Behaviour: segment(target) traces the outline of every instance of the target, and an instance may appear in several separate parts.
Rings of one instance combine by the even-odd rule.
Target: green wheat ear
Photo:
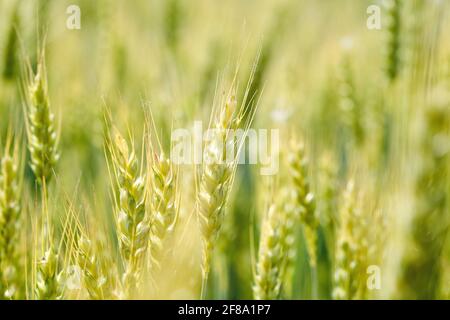
[[[89,295],[90,299],[96,300],[109,299],[113,299],[117,298],[116,289],[116,278],[113,271],[115,269],[110,265],[106,265],[106,263],[109,259],[105,256],[107,253],[105,248],[92,242],[86,235],[82,234],[77,241],[77,248],[76,261],[82,272],[82,282]]]
[[[350,54],[346,54],[343,58],[339,66],[339,70],[338,75],[339,79],[338,84],[339,101],[339,106],[343,123],[351,138],[357,146],[361,146],[364,142],[365,139],[364,116],[363,104],[359,101],[355,84],[351,58]]]
[[[19,27],[20,21],[18,11],[18,1],[12,11],[12,15],[5,48],[4,49],[4,60],[3,79],[10,80],[14,79],[18,72],[18,41],[17,28]]]
[[[146,211],[147,198],[146,194],[145,175],[139,165],[133,143],[129,146],[126,140],[117,132],[114,137],[107,138],[106,145],[111,163],[109,167],[113,188],[113,193],[115,205],[115,219],[120,252],[124,265],[124,271],[122,277],[126,298],[130,298],[137,292],[141,278],[144,259],[147,250],[149,238],[149,217]]]
[[[293,203],[292,195],[288,189],[282,189],[278,196],[279,199],[269,207],[268,211],[263,221],[258,257],[254,278],[253,294],[255,299],[261,300],[266,299],[276,299],[280,297],[282,289],[287,294],[292,295],[292,278],[296,252],[296,228],[299,220],[298,211]]]
[[[309,263],[312,268],[316,268],[317,258],[317,229],[319,223],[315,211],[315,198],[308,182],[307,172],[308,166],[308,158],[305,156],[304,145],[298,141],[292,140],[292,145],[288,160],[289,162],[289,167],[292,179],[296,209],[299,213],[304,229],[306,243],[309,256]]]
[[[166,236],[172,229],[177,217],[177,192],[176,187],[177,173],[171,160],[162,152],[159,156],[155,156],[151,164],[150,175],[152,189],[150,207],[151,207],[150,230],[150,251],[151,267],[160,268],[160,260],[164,251],[164,247],[163,243]]]
[[[220,111],[220,115],[216,120],[215,127],[218,132],[218,137],[205,146],[205,158],[212,159],[204,165],[197,197],[197,209],[203,243],[203,253],[202,270],[204,279],[207,279],[210,267],[210,259],[220,230],[222,226],[226,202],[233,178],[235,162],[230,163],[225,160],[225,151],[217,146],[220,145],[223,147],[227,145],[227,130],[233,128],[233,124],[236,119],[234,115],[237,102],[233,96],[225,103]]]
[[[425,113],[423,138],[420,150],[421,162],[420,173],[416,179],[414,216],[411,223],[411,229],[408,246],[408,250],[402,259],[400,276],[398,280],[398,288],[397,297],[403,299],[435,299],[439,297],[438,293],[440,283],[443,276],[442,267],[442,252],[448,232],[448,226],[450,222],[449,197],[449,191],[450,135],[449,131],[450,125],[450,100],[447,95],[437,96]]]
[[[44,54],[42,54],[38,63],[36,75],[30,70],[27,94],[28,101],[27,116],[28,147],[30,152],[30,166],[37,180],[41,185],[43,180],[49,181],[54,171],[55,166],[59,158],[59,154],[57,148],[57,135],[55,129],[55,118],[50,108],[50,103],[48,93],[45,64],[44,59]]]
[[[19,271],[18,246],[21,223],[20,215],[21,211],[20,201],[21,193],[20,191],[21,177],[18,154],[18,150],[16,147],[12,155],[8,144],[1,160],[0,169],[0,291],[0,297],[9,299],[18,297],[20,284],[18,283],[19,277],[18,273]]]
[[[55,239],[52,221],[48,208],[48,198],[46,180],[42,179],[41,198],[42,210],[41,215],[42,223],[41,230],[36,225],[34,230],[40,230],[41,239],[40,248],[36,248],[37,250],[33,258],[34,267],[32,277],[33,282],[34,298],[41,300],[49,300],[62,299],[64,292],[64,269],[60,263],[60,253],[59,249],[55,243]]]
[[[367,270],[369,259],[378,262],[377,258],[374,254],[369,257],[369,242],[374,240],[373,236],[376,232],[373,228],[378,228],[377,221],[368,213],[370,209],[364,206],[364,211],[361,206],[361,194],[356,193],[353,181],[350,180],[344,193],[344,197],[342,205],[339,212],[340,216],[339,227],[337,237],[337,244],[335,254],[335,264],[334,283],[333,298],[341,300],[344,299],[368,299],[368,294],[366,280]]]
[[[183,13],[183,8],[182,8],[179,0],[168,0],[166,3],[164,18],[165,19],[164,24],[164,29],[166,41],[168,46],[171,50],[175,52],[179,41],[180,25]]]
[[[394,81],[398,76],[400,71],[401,61],[401,18],[402,0],[386,0],[385,3],[387,27],[386,60],[386,75],[390,81]]]
[[[351,180],[347,185],[344,195],[343,203],[340,210],[340,221],[336,250],[334,280],[333,299],[342,300],[353,299],[356,292],[356,250],[357,252],[356,246],[358,245],[355,241],[354,232],[355,234],[355,212],[356,208],[355,199],[354,185]]]
[[[258,300],[269,300],[278,299],[280,295],[282,283],[285,255],[284,247],[286,234],[283,227],[285,225],[283,213],[277,205],[273,204],[269,208],[263,223],[259,249],[258,260],[256,267],[255,277],[253,289],[254,298]]]
[[[60,279],[61,274],[58,271],[58,255],[52,245],[44,253],[40,260],[37,263],[37,273],[35,293],[37,299],[42,300],[49,300],[60,299],[62,296],[62,285]]]

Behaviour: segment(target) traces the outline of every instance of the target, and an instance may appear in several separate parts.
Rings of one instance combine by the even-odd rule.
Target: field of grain
[[[450,299],[450,3],[446,0],[229,0],[225,1],[205,0],[0,0],[0,299]],[[215,132],[211,137],[202,134],[208,129]]]

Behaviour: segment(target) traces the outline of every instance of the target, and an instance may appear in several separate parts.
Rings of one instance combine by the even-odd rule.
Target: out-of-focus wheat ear
[[[386,48],[385,46],[386,54],[386,65],[385,70],[388,80],[392,82],[398,77],[400,70],[402,61],[401,60],[401,41],[402,23],[401,18],[402,4],[402,0],[384,0],[385,7],[385,11],[387,16],[385,20],[386,22],[385,28],[387,28],[386,39]]]
[[[17,1],[12,9],[10,21],[9,28],[7,36],[6,44],[4,48],[4,68],[2,73],[4,80],[13,80],[19,73],[19,65],[18,61],[19,55],[19,50],[18,46],[19,38],[17,33],[20,26],[19,5],[19,1]]]
[[[346,52],[339,65],[339,69],[338,76],[339,80],[338,84],[339,104],[340,112],[345,129],[348,131],[350,137],[354,142],[356,146],[360,146],[364,142],[365,138],[364,115],[363,105],[359,100],[357,94],[357,88],[355,87],[354,78],[350,53]]]
[[[258,257],[254,278],[253,293],[256,300],[269,300],[278,299],[280,295],[287,254],[286,248],[287,232],[284,212],[275,204],[271,204],[264,219],[262,227],[260,241]]]
[[[48,208],[48,199],[45,178],[42,181],[42,217],[41,215],[42,225],[39,231],[41,240],[40,249],[36,256],[35,267],[35,285],[34,290],[35,298],[39,300],[48,300],[61,299],[63,296],[63,290],[64,284],[61,280],[63,273],[60,269],[59,260],[60,259],[57,247],[56,248],[53,229]],[[39,247],[37,243],[35,244]]]
[[[169,49],[174,53],[176,53],[177,48],[179,40],[180,25],[183,19],[183,9],[180,0],[169,0],[165,2],[164,24],[164,28],[165,36]]]
[[[95,261],[90,244],[91,244],[79,219],[79,214],[76,210],[73,201],[67,196],[67,205],[65,206],[66,218],[63,225],[62,238],[59,251],[64,245],[65,253],[63,260],[64,265],[69,265],[73,267],[72,274],[67,274],[67,278],[65,282],[65,286],[69,291],[72,289],[77,289],[79,294],[81,288],[85,288],[91,299],[101,299],[101,292],[96,285],[98,273],[92,272],[100,265],[96,263],[92,264],[91,258]]]
[[[337,178],[337,165],[330,153],[326,153],[321,159],[320,166],[319,179],[320,193],[318,203],[318,209],[321,222],[326,230],[327,244],[329,250],[333,251],[337,222],[337,191],[338,187]]]
[[[42,185],[44,180],[48,183],[53,175],[56,164],[59,158],[58,145],[58,137],[55,125],[55,118],[53,113],[50,108],[50,102],[48,92],[46,67],[45,66],[45,51],[42,49],[38,62],[36,74],[33,72],[30,66],[28,66],[28,72],[26,82],[26,124],[28,140],[28,148],[30,152],[30,166],[35,176],[38,183]]]
[[[8,299],[18,298],[20,294],[19,272],[20,264],[18,253],[18,249],[20,237],[20,232],[22,224],[21,215],[21,187],[23,174],[19,152],[19,146],[16,140],[12,138],[10,130],[9,132],[6,145],[3,154],[0,158],[0,242],[0,297]]]
[[[89,298],[93,300],[116,299],[123,297],[118,279],[118,274],[115,261],[112,254],[111,248],[108,247],[107,242],[104,236],[108,231],[97,224],[97,220],[93,219],[93,212],[87,211],[85,214],[85,226],[81,223],[77,215],[70,214],[74,217],[75,223],[75,235],[68,238],[74,239],[74,243],[69,247],[73,247],[74,255],[73,263],[77,266],[80,272],[81,284],[86,291]],[[91,225],[91,229],[89,229],[88,225]],[[98,232],[100,230],[104,232]]]
[[[353,181],[350,181],[347,185],[344,195],[342,206],[340,210],[340,217],[335,262],[335,264],[333,298],[339,300],[352,299],[355,290],[354,285],[355,271],[353,265],[356,251],[353,236],[355,202],[354,185]]]
[[[315,199],[308,182],[308,160],[305,155],[304,144],[294,139],[291,142],[291,150],[289,154],[288,159],[293,189],[295,194],[296,210],[298,210],[304,229],[304,234],[307,244],[307,248],[309,256],[309,263],[312,268],[316,268],[317,258],[317,230],[319,222],[316,216],[315,207]]]
[[[349,180],[343,198],[340,210],[340,216],[339,227],[337,237],[337,247],[335,253],[335,267],[333,297],[335,299],[367,299],[367,287],[366,280],[368,261],[368,253],[369,215],[365,212],[370,209],[366,205],[364,213],[361,209],[361,195],[356,193],[353,180]],[[373,225],[370,227],[377,227]]]
[[[76,247],[76,262],[81,271],[81,274],[83,286],[87,291],[90,299],[95,300],[112,299],[116,298],[114,283],[114,279],[111,278],[104,268],[103,254],[95,244],[90,240],[86,234],[82,234],[78,239]]]
[[[76,260],[78,265],[81,270],[82,276],[82,282],[84,287],[88,292],[90,299],[95,300],[100,300],[105,298],[102,287],[105,281],[105,279],[97,263],[93,246],[91,240],[84,235],[80,235],[77,245],[77,251]]]
[[[295,193],[289,188],[285,188],[280,191],[278,208],[283,216],[283,224],[281,230],[282,248],[284,257],[282,275],[284,281],[283,286],[283,292],[286,297],[292,297],[293,285],[293,276],[297,252],[298,251],[296,246],[298,237],[297,235],[300,222],[299,210],[296,210],[296,204]]]
[[[37,299],[42,300],[51,300],[58,299],[62,298],[61,293],[62,295],[62,285],[59,280],[60,275],[57,270],[58,266],[58,255],[53,247],[49,247],[37,262],[37,273],[35,293]]]
[[[401,262],[398,283],[397,297],[401,299],[437,299],[442,275],[442,251],[448,232],[448,227],[450,223],[449,197],[450,129],[450,98],[447,90],[435,92],[435,97],[424,111],[424,125],[421,145],[419,150],[421,159],[420,170],[415,182],[415,199],[414,214],[411,222],[408,242],[405,253]]]

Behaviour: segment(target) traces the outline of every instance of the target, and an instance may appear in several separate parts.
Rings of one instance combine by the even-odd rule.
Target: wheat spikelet
[[[36,74],[34,75],[30,67],[28,89],[28,106],[27,110],[28,118],[27,126],[28,136],[28,146],[30,153],[30,165],[38,182],[42,184],[42,180],[49,181],[59,156],[57,148],[57,135],[55,129],[55,122],[54,115],[50,109],[50,104],[48,94],[45,64],[44,59],[44,55],[42,52],[38,65]]]
[[[0,170],[0,281],[1,297],[8,298],[18,297],[18,267],[17,246],[19,239],[19,232],[21,225],[20,214],[21,210],[20,203],[20,186],[21,180],[19,172],[18,155],[18,150],[16,147],[13,155],[10,154],[10,147],[8,143],[1,161]]]

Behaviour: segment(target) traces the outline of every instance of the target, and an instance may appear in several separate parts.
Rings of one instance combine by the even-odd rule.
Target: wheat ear
[[[95,247],[90,239],[88,239],[86,235],[81,235],[78,240],[77,247],[77,264],[82,271],[82,280],[84,286],[88,292],[90,298],[94,300],[112,299],[117,297],[116,293],[115,278],[111,272],[107,270],[112,270],[111,266],[106,266],[102,258],[104,258],[103,252]],[[106,248],[100,248],[104,250]]]
[[[27,123],[28,145],[30,153],[30,165],[38,182],[42,184],[44,179],[48,182],[53,172],[55,166],[59,157],[57,146],[57,135],[55,129],[55,119],[50,107],[47,84],[45,63],[44,58],[44,52],[39,59],[36,75],[32,73],[30,66],[27,93],[28,106],[27,111],[28,119]]]
[[[342,59],[342,61],[339,66],[339,74],[338,72],[339,80],[338,86],[339,100],[339,107],[341,110],[342,120],[351,137],[358,147],[360,145],[364,142],[365,136],[365,130],[363,120],[364,110],[362,110],[363,105],[359,101],[354,81],[354,77],[352,67],[352,60],[350,55],[347,52]]]
[[[348,183],[344,193],[343,202],[340,211],[340,224],[339,226],[335,262],[333,299],[359,299],[364,297],[366,292],[365,288],[366,284],[363,277],[366,273],[366,265],[368,260],[367,253],[368,249],[367,234],[367,219],[362,215],[357,201],[359,197],[355,194],[354,183],[351,179]]]
[[[226,98],[227,99],[214,123],[215,135],[206,145],[204,151],[204,164],[202,170],[200,184],[197,196],[196,204],[202,238],[203,248],[202,254],[203,294],[210,269],[210,258],[214,248],[215,243],[221,228],[225,211],[226,202],[233,179],[236,165],[236,159],[227,159],[227,149],[236,147],[235,141],[229,137],[230,130],[238,128],[240,124],[241,117],[236,110],[237,103],[234,93]]]
[[[53,247],[51,247],[46,250],[41,258],[37,263],[37,274],[35,294],[37,299],[42,300],[52,300],[61,298],[62,290],[61,291],[60,275],[57,271],[58,263],[58,255]]]
[[[18,271],[17,250],[19,238],[19,232],[21,225],[20,214],[21,210],[20,203],[20,194],[21,177],[19,173],[19,165],[18,148],[15,148],[13,155],[10,152],[10,143],[8,143],[1,161],[0,170],[0,281],[1,297],[10,299],[18,296]]]
[[[309,261],[312,268],[315,268],[317,260],[317,235],[318,221],[316,217],[314,196],[310,188],[307,177],[307,167],[308,161],[305,155],[304,149],[304,145],[294,140],[291,141],[292,148],[289,157],[289,165],[292,179],[293,187],[295,194],[295,199],[297,210],[299,210],[300,218],[303,224],[305,237],[307,244],[307,248],[309,256]]]
[[[400,65],[401,33],[401,9],[402,5],[401,0],[385,0],[385,6],[387,18],[387,29],[386,58],[386,73],[387,77],[390,81],[394,81],[397,77],[399,73],[400,69]]]
[[[413,218],[411,224],[410,241],[407,246],[408,250],[402,258],[400,275],[398,281],[398,289],[397,296],[402,299],[438,299],[439,287],[443,275],[441,264],[441,258],[450,220],[449,199],[449,175],[450,149],[448,141],[450,141],[450,113],[449,109],[450,99],[444,95],[431,102],[425,115],[424,134],[420,152],[422,162],[419,175],[416,179],[415,192],[416,199]]]
[[[269,208],[263,222],[260,240],[259,250],[255,273],[255,279],[253,289],[254,298],[258,300],[271,300],[279,298],[281,290],[287,259],[288,252],[291,246],[289,242],[290,232],[286,217],[286,213],[278,204],[272,204]]]
[[[151,166],[151,187],[152,185],[150,208],[151,206],[150,231],[150,251],[151,267],[160,268],[160,261],[163,250],[163,242],[168,232],[170,232],[176,220],[177,212],[177,196],[176,189],[177,173],[171,160],[164,155],[163,151],[159,156],[155,156]]]
[[[18,43],[19,38],[17,32],[20,24],[19,7],[19,2],[17,2],[12,10],[11,15],[7,37],[6,44],[4,48],[4,68],[2,74],[4,79],[9,80],[13,80],[18,73]]]
[[[280,193],[280,198],[278,206],[279,209],[283,215],[282,233],[282,245],[285,258],[284,257],[283,272],[282,272],[284,279],[284,292],[287,296],[292,294],[292,279],[297,251],[296,243],[298,227],[300,221],[299,210],[296,210],[296,204],[295,193],[289,188],[285,188]]]
[[[63,271],[59,270],[59,258],[58,250],[55,246],[52,226],[48,209],[48,198],[46,184],[46,180],[43,178],[41,191],[42,202],[42,227],[41,232],[42,240],[40,254],[42,255],[34,262],[36,263],[34,288],[35,298],[42,300],[47,300],[62,299],[64,289],[62,279]]]
[[[142,266],[148,245],[149,229],[149,219],[146,209],[146,201],[145,176],[139,166],[133,143],[130,150],[124,138],[117,132],[112,139],[107,140],[107,144],[110,156],[112,160],[112,176],[114,188],[113,192],[115,203],[115,217],[120,251],[124,264],[124,272],[122,280],[126,297],[131,298],[136,293],[142,270]]]

